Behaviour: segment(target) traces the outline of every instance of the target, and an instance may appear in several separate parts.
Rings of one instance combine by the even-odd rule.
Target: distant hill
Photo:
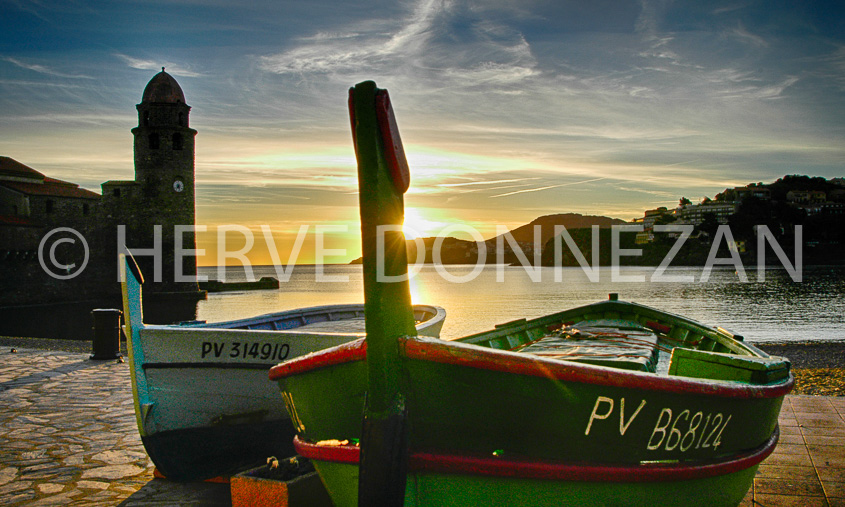
[[[545,244],[550,239],[554,236],[554,227],[559,225],[564,226],[567,230],[572,229],[589,228],[596,224],[601,228],[609,228],[614,225],[619,225],[627,223],[626,221],[619,219],[602,216],[584,215],[576,213],[567,213],[542,216],[527,224],[510,231],[513,239],[520,243],[534,243],[534,227],[538,225],[541,227],[541,244]],[[486,241],[495,245],[496,238]]]
[[[694,233],[673,253],[672,266],[698,266],[707,264],[719,224],[728,225],[743,264],[754,265],[758,260],[758,227],[766,226],[777,244],[783,246],[791,259],[800,251],[803,265],[845,264],[845,178],[840,177],[831,179],[801,175],[787,175],[771,183],[751,183],[743,187],[728,188],[716,195],[714,200],[706,198],[694,206],[687,198],[681,198],[679,210],[701,206],[702,214],[691,218],[664,208],[664,223],[678,222],[695,225]],[[501,235],[485,240],[483,244],[451,237],[442,240],[439,261],[443,264],[477,264],[480,246],[486,254],[485,263],[523,264],[520,254],[531,265],[535,262],[534,226],[539,226],[540,246],[539,264],[549,266],[557,265],[553,239],[556,225],[565,227],[579,249],[587,259],[591,259],[592,237],[591,226],[596,225],[601,228],[599,262],[602,266],[610,264],[612,251],[610,227],[628,222],[610,217],[563,213],[542,216],[509,232],[512,240]],[[637,233],[625,232],[619,236],[621,249],[640,249],[641,255],[622,256],[618,261],[623,265],[659,265],[676,245],[674,235],[658,234],[643,243],[637,243]],[[706,208],[714,201],[718,203],[734,203],[734,213],[720,219]],[[561,266],[579,265],[567,246],[562,248]],[[424,238],[426,263],[433,263],[432,249],[437,238]],[[764,242],[764,262],[776,265],[782,262]],[[731,258],[726,242],[721,242],[715,255],[719,259]],[[408,242],[409,260],[416,260],[416,244]],[[799,227],[801,231],[799,250],[795,248]],[[510,245],[515,240],[518,250]]]
[[[594,225],[598,225],[602,229],[609,228],[613,225],[628,223],[623,220],[602,216],[583,215],[575,213],[567,213],[542,216],[509,232],[518,244],[529,261],[533,263],[534,237],[534,229],[535,225],[540,225],[540,246],[545,245],[554,235],[555,226],[559,225],[569,229],[589,228]],[[442,242],[440,250],[440,263],[445,264],[476,264],[478,259],[478,249],[479,245],[472,241],[458,239],[451,237],[446,237]],[[500,240],[503,246],[503,262],[510,264],[519,262],[517,256],[506,239],[496,236],[484,242],[486,250],[486,263],[496,263],[498,258],[496,250]],[[422,238],[426,248],[425,263],[433,263],[432,249],[437,237]],[[416,244],[412,241],[407,241],[409,262],[413,262],[416,258]],[[359,264],[363,261],[359,258],[352,261],[351,264]]]

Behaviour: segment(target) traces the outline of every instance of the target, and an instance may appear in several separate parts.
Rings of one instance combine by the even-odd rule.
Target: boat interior
[[[462,338],[460,342],[534,355],[547,358],[657,374],[739,382],[760,385],[782,382],[788,378],[790,365],[787,359],[772,356],[742,341],[743,337],[719,327],[709,327],[682,317],[657,311],[639,304],[617,301],[612,294],[610,300],[531,320],[522,319],[497,326],[495,331]]]

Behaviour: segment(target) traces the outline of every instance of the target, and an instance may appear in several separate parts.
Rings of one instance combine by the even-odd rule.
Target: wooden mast
[[[401,230],[404,218],[404,195],[409,183],[409,172],[386,90],[379,90],[373,81],[358,83],[350,92],[349,104],[358,166],[367,342],[368,390],[362,431],[359,476],[359,506],[399,506],[403,505],[407,471],[408,441],[405,400],[402,394],[403,374],[398,342],[399,337],[416,335],[407,274],[407,256],[404,235]]]

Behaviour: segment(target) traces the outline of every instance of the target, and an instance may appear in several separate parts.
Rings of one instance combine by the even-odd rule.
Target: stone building
[[[68,276],[74,265],[85,261],[85,250],[80,240],[73,236],[63,236],[68,240],[56,245],[44,245],[43,254],[48,262],[50,256],[57,260],[49,265],[55,276],[51,276],[42,268],[38,253],[42,240],[58,228],[71,228],[86,238],[93,238],[96,234],[100,195],[68,182],[52,178],[11,158],[3,156],[0,160],[0,305],[25,304],[61,300],[69,297],[92,296],[99,292],[96,286],[97,275],[91,271],[81,273],[75,281],[58,277]],[[56,240],[60,239],[61,232],[57,230]]]
[[[108,181],[102,184],[102,195],[80,188],[75,184],[54,179],[8,157],[0,157],[0,308],[84,300],[115,300],[120,291],[117,276],[117,255],[122,243],[133,252],[145,276],[145,294],[154,299],[177,299],[194,303],[203,296],[196,283],[196,257],[189,254],[195,247],[195,130],[189,127],[190,107],[186,104],[184,94],[176,80],[162,69],[147,85],[138,106],[138,124],[132,131],[134,138],[135,179],[128,181]],[[58,237],[50,235],[61,228],[68,240],[54,244]],[[84,264],[86,268],[75,275],[67,276]],[[177,245],[188,255],[177,255]]]
[[[195,137],[197,132],[189,126],[190,107],[186,103],[183,91],[174,78],[163,70],[152,78],[144,90],[141,103],[137,105],[138,126],[132,129],[134,140],[135,179],[130,181],[108,181],[102,184],[102,206],[116,245],[119,238],[119,225],[126,225],[126,246],[139,252],[155,247],[159,234],[162,254],[161,271],[157,275],[154,256],[137,254],[135,257],[152,290],[161,293],[197,292],[196,273],[196,256],[181,254],[196,248],[195,234],[192,228],[195,224]],[[175,250],[180,245],[182,253]]]

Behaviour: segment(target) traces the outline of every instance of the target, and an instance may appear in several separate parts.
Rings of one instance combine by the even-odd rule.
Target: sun
[[[436,236],[439,231],[444,228],[447,224],[426,218],[425,215],[428,215],[428,210],[410,207],[405,209],[403,229],[406,239],[414,239],[424,237],[429,237]]]

